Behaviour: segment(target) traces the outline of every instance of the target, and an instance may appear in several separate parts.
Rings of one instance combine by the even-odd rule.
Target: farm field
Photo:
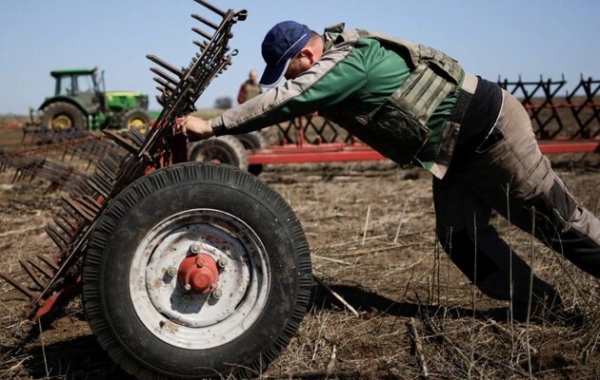
[[[493,217],[493,224],[518,252],[535,268],[535,273],[560,289],[569,315],[560,320],[543,317],[530,321],[517,321],[508,317],[508,303],[493,300],[481,294],[451,263],[435,239],[430,174],[417,169],[402,169],[389,162],[267,166],[260,177],[288,201],[301,221],[310,245],[315,280],[309,310],[296,336],[267,372],[256,376],[265,379],[524,379],[600,379],[600,308],[600,290],[597,281],[525,234],[512,227],[502,217]],[[103,351],[89,328],[78,299],[38,321],[22,319],[24,297],[8,284],[0,280],[0,379],[128,379]],[[0,270],[20,277],[19,260],[41,254],[53,255],[59,251],[43,229],[60,208],[60,192],[46,192],[50,183],[37,178],[27,182],[11,182],[15,171],[9,168],[0,174],[0,248],[3,263]],[[552,156],[555,167],[567,185],[584,206],[600,215],[600,169],[596,155]],[[0,130],[0,149],[21,150],[21,130]],[[85,162],[67,161],[84,168]]]

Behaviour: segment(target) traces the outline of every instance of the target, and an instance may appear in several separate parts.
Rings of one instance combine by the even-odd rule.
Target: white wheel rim
[[[135,252],[130,272],[130,292],[134,308],[140,320],[152,334],[163,341],[177,347],[188,349],[206,349],[220,346],[237,338],[255,323],[265,306],[268,296],[271,273],[266,250],[254,230],[236,216],[215,209],[192,209],[169,217],[154,227],[145,237]],[[219,269],[218,291],[201,294],[186,291],[178,282],[177,275],[173,275],[173,268],[178,268],[182,260],[191,255],[190,247],[195,244],[200,245],[202,253],[217,261],[225,259],[225,265]]]

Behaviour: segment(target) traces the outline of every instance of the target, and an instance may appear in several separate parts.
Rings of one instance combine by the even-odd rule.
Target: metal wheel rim
[[[136,128],[142,132],[144,134],[147,127],[145,121],[142,119],[137,119],[137,118],[129,121],[128,125],[128,129]]]
[[[69,116],[65,115],[59,115],[55,117],[51,120],[51,125],[53,129],[67,129],[72,127],[73,126],[73,122]]]
[[[267,302],[271,275],[267,252],[254,230],[239,218],[223,211],[211,209],[192,209],[171,216],[162,221],[149,232],[135,251],[130,272],[130,292],[135,310],[140,320],[151,333],[159,339],[174,346],[186,349],[205,349],[217,347],[233,340],[249,329],[259,317]],[[171,271],[185,258],[192,254],[189,249],[194,243],[202,245],[202,251],[215,259],[225,259],[226,265],[220,269],[218,285],[220,297],[216,298],[215,290],[205,295],[186,292]]]

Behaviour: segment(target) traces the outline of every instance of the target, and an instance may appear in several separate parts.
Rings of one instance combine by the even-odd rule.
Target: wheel
[[[258,131],[248,133],[234,136],[241,142],[245,149],[249,150],[258,149],[263,149],[267,147],[267,141],[263,134]],[[252,164],[254,165],[249,165],[248,170],[251,174],[258,176],[262,172],[264,168],[262,164]]]
[[[236,137],[227,135],[203,140],[191,146],[189,150],[190,152],[189,157],[189,161],[211,162],[227,164],[246,171],[248,170],[248,159],[246,151],[242,143]]]
[[[279,194],[250,174],[231,167],[208,163],[188,162],[161,169],[134,182],[109,203],[91,233],[83,264],[83,304],[85,314],[101,345],[120,366],[137,378],[158,379],[226,378],[230,375],[243,378],[258,376],[277,356],[295,334],[306,311],[312,282],[310,254],[302,227],[291,208]]]
[[[80,109],[75,105],[67,102],[57,101],[58,102],[51,103],[42,109],[42,113],[41,122],[42,126],[52,129],[67,129],[74,128],[82,130],[87,130],[87,121],[86,116],[81,109]]]
[[[147,132],[151,117],[149,112],[143,109],[139,108],[135,108],[127,111],[122,114],[120,124],[122,129],[126,129],[137,128],[140,132],[145,134]]]

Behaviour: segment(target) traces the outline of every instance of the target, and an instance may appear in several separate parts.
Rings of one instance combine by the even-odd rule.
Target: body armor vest
[[[360,30],[343,30],[343,23],[325,30],[333,44],[356,40],[360,38],[373,38],[380,42],[382,46],[397,53],[406,61],[411,71],[408,77],[392,95],[380,106],[368,114],[350,116],[336,111],[333,119],[338,119],[338,123],[358,138],[387,157],[400,164],[410,164],[426,142],[430,132],[427,122],[436,109],[448,95],[456,91],[464,75],[464,71],[457,61],[440,51],[426,46],[381,34]],[[460,120],[454,131],[457,135]],[[323,116],[328,117],[328,111]]]

